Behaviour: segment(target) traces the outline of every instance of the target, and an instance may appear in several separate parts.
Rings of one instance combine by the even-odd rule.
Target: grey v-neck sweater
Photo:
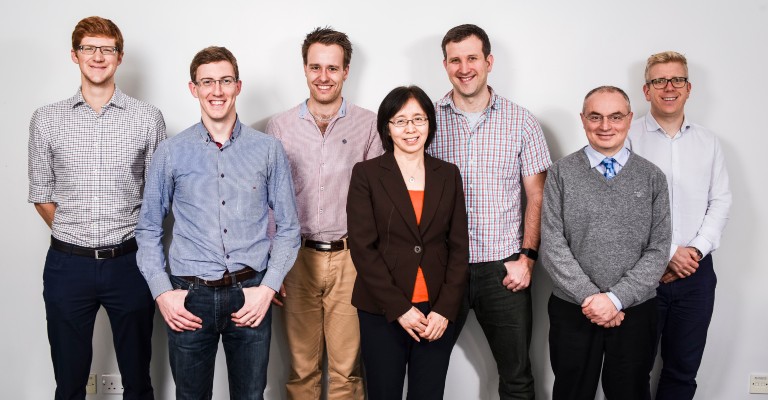
[[[625,309],[655,297],[655,290],[667,264],[671,238],[671,224],[668,191],[665,175],[657,166],[633,153],[617,176],[608,181],[595,169],[590,167],[587,156],[582,149],[559,160],[550,169],[546,180],[542,213],[542,264],[552,278],[554,296],[580,305],[586,297],[601,292],[611,292],[618,297]]]

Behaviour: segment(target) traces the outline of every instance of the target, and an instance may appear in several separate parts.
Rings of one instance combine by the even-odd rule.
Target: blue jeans
[[[56,383],[55,400],[85,399],[85,390],[92,359],[92,338],[96,316],[100,305],[104,307],[110,322],[117,361],[124,387],[123,400],[149,400],[154,398],[150,378],[151,340],[155,305],[148,287],[137,266],[135,252],[111,259],[97,259],[69,254],[51,248],[48,252],[43,273],[43,295],[45,303],[48,335]]]
[[[271,307],[258,328],[244,327],[237,327],[231,319],[231,314],[239,310],[244,304],[243,288],[258,286],[267,270],[257,273],[256,277],[224,287],[209,287],[189,282],[171,275],[171,281],[175,288],[189,290],[184,303],[186,309],[202,319],[202,327],[194,331],[176,332],[167,327],[170,366],[176,386],[176,399],[211,399],[212,395],[215,361],[220,336],[225,350],[228,374],[230,399],[262,400],[267,380],[267,370],[271,333]]]
[[[487,339],[497,365],[499,376],[499,394],[501,400],[518,399],[535,399],[534,382],[529,355],[529,350],[532,333],[532,304],[530,288],[514,293],[501,284],[507,272],[502,261],[475,263],[469,263],[469,286],[456,322],[456,339],[466,320],[470,308],[474,309],[478,321]]]
[[[697,386],[695,378],[703,356],[709,324],[713,313],[717,278],[713,269],[712,257],[709,255],[700,261],[698,270],[689,277],[660,285],[657,289],[659,319],[657,339],[661,340],[661,355],[663,363],[656,396],[656,400],[680,400],[693,399]]]

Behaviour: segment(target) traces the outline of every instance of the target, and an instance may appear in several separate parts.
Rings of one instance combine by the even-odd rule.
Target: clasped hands
[[[397,320],[406,332],[416,341],[420,343],[420,338],[426,339],[430,342],[441,338],[448,325],[448,319],[433,311],[425,317],[423,313],[415,307],[412,306],[407,312],[400,316]]]
[[[581,305],[583,314],[593,323],[605,328],[610,328],[619,326],[624,319],[625,313],[616,309],[616,307],[606,293],[599,293],[587,297]]]

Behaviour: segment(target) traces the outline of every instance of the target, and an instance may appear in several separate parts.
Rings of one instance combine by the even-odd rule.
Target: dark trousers
[[[552,295],[549,300],[550,332],[549,336],[551,365],[555,376],[552,400],[594,400],[602,369],[602,387],[607,400],[650,400],[649,375],[653,365],[657,315],[656,300],[652,299],[624,310],[625,318],[620,326],[612,328],[603,328],[590,322],[582,313],[581,306],[561,299]]]
[[[534,382],[529,355],[529,350],[532,332],[532,302],[530,288],[514,293],[501,284],[506,274],[506,269],[501,261],[488,262],[469,264],[469,285],[457,321],[456,339],[463,327],[470,309],[474,309],[478,321],[485,335],[497,365],[499,377],[499,395],[501,400],[520,399],[535,399]]]
[[[407,333],[397,321],[388,322],[384,316],[358,310],[360,325],[362,358],[365,371],[368,400],[381,400],[402,399],[402,394],[406,369],[408,374],[408,400],[443,400],[445,383],[451,352],[454,344],[455,326],[451,321],[440,339],[430,342],[424,339],[417,342]],[[415,305],[426,317],[429,313],[429,303],[419,303]]]
[[[97,259],[73,255],[49,248],[43,274],[44,287],[43,294],[45,303],[48,335],[57,387],[55,394],[55,400],[84,399],[86,385],[92,361],[92,337],[97,312],[100,306],[104,307],[110,321],[118,366],[121,374],[124,391],[123,399],[154,399],[149,372],[152,329],[155,305],[148,287],[137,266],[135,252],[111,259]]]
[[[697,271],[687,278],[660,285],[657,290],[658,308],[659,316],[658,333],[661,344],[661,354],[663,365],[656,396],[656,400],[680,400],[693,399],[697,386],[695,378],[702,359],[706,341],[707,333],[713,312],[717,279],[713,268],[712,257],[709,255],[700,261]]]

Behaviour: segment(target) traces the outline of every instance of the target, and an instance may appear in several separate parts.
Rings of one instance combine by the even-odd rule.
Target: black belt
[[[302,246],[313,249],[317,251],[323,251],[327,252],[334,251],[339,251],[347,249],[347,240],[345,237],[344,239],[332,241],[316,241],[308,239],[302,239]]]
[[[138,246],[135,238],[132,238],[120,244],[115,246],[95,248],[84,247],[68,243],[57,239],[52,236],[51,239],[51,247],[55,250],[79,256],[82,256],[97,259],[109,259],[117,257],[137,251]]]
[[[256,277],[256,271],[249,267],[246,267],[233,273],[226,271],[221,279],[215,280],[207,280],[194,276],[176,276],[179,278],[191,283],[198,283],[204,286],[213,287],[230,286],[235,282],[241,282]]]

